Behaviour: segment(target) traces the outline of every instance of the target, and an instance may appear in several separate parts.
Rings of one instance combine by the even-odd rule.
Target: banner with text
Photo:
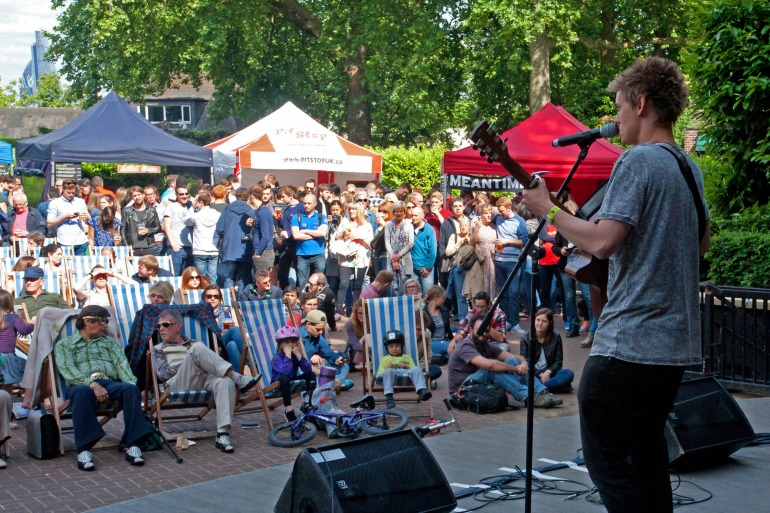
[[[471,175],[450,174],[446,176],[448,180],[448,189],[469,189],[481,191],[520,192],[524,189],[522,185],[511,176],[491,177],[487,176],[479,177]]]
[[[141,174],[159,174],[161,171],[161,166],[157,165],[139,164],[117,164],[117,173],[122,174],[136,173]]]

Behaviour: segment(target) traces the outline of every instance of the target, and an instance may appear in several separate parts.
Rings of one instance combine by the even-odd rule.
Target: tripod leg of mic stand
[[[526,457],[525,466],[526,470],[525,483],[525,513],[531,513],[532,489],[533,454],[534,414],[534,387],[535,373],[534,346],[537,342],[535,327],[535,317],[537,305],[537,292],[539,288],[538,263],[537,259],[533,257],[532,262],[530,309],[530,328],[527,336],[529,340],[528,363],[529,371],[527,377],[527,422],[526,445]]]
[[[159,436],[162,441],[170,451],[177,464],[183,464],[183,459],[179,455],[174,447],[168,440],[163,433],[159,430],[156,422],[150,422],[152,426],[154,432]]]

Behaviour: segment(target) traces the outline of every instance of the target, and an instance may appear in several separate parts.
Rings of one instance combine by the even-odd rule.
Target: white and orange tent
[[[213,150],[214,168],[215,175],[225,175],[233,173],[242,173],[241,183],[247,186],[255,184],[267,173],[275,174],[281,184],[303,185],[307,178],[317,178],[319,183],[339,183],[343,180],[335,179],[335,173],[345,173],[348,182],[357,182],[377,178],[382,169],[382,156],[346,140],[314,120],[291,102],[287,102],[278,110],[238,132],[205,146]]]

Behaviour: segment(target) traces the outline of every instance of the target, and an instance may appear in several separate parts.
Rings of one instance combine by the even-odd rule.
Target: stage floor
[[[181,511],[188,512],[222,511],[267,513],[272,511],[291,472],[292,464],[274,467],[210,481],[119,503],[93,510],[100,513],[136,513]],[[461,432],[445,428],[439,435],[425,438],[425,443],[439,463],[454,491],[477,485],[481,478],[511,473],[516,467],[525,468],[524,444],[526,433],[526,424],[507,424]],[[728,511],[770,511],[767,477],[770,473],[770,446],[757,446],[740,449],[724,464],[710,468],[680,474],[681,480],[693,483],[713,494],[713,498],[691,509],[700,513],[724,513]],[[534,440],[534,467],[575,459],[580,445],[577,416],[536,420]],[[531,511],[547,513],[555,511],[586,512],[595,513],[605,511],[603,506],[586,501],[583,496],[564,501],[566,496],[533,491]],[[737,401],[756,433],[770,432],[770,398],[752,398]],[[566,479],[592,487],[588,474],[582,466],[549,472],[544,477]],[[488,504],[481,511],[489,513],[524,511],[524,499],[513,501],[499,501]],[[696,499],[706,498],[707,493],[684,482],[676,493]],[[472,497],[458,500],[458,513],[483,505]],[[560,487],[570,490],[585,488],[573,483],[561,482]],[[521,480],[513,484],[523,487],[525,481]]]

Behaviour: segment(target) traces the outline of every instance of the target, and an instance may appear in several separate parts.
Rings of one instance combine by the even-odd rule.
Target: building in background
[[[23,74],[19,92],[21,95],[26,94],[30,96],[36,95],[39,84],[40,78],[45,75],[57,71],[53,62],[46,60],[45,55],[51,43],[49,39],[45,37],[42,31],[35,31],[35,42],[31,47],[32,58],[26,66]]]

